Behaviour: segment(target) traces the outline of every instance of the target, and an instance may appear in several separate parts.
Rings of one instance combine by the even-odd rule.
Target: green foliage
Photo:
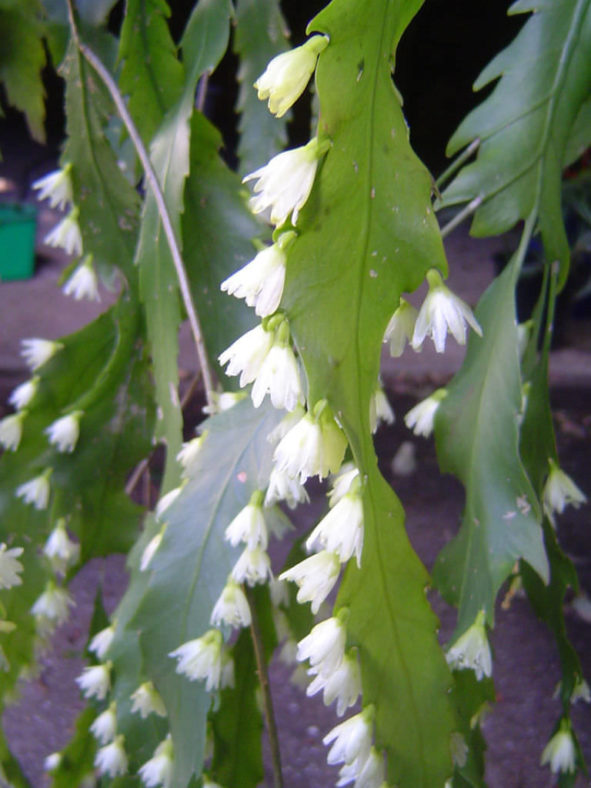
[[[59,767],[52,772],[52,788],[67,788],[73,785],[81,785],[84,778],[92,774],[94,770],[93,761],[97,747],[95,740],[90,732],[90,727],[97,715],[96,709],[88,706],[81,712],[76,721],[74,734],[62,752]]]

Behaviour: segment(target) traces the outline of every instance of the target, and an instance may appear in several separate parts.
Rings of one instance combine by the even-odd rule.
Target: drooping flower
[[[85,667],[81,675],[75,679],[82,693],[87,699],[94,698],[100,701],[105,699],[110,688],[112,663],[109,661],[105,663]]]
[[[247,546],[237,561],[232,570],[232,578],[238,583],[246,583],[251,587],[257,584],[265,583],[272,575],[270,560],[268,555],[264,549],[260,547],[250,548]]]
[[[296,226],[299,212],[309,197],[314,181],[319,160],[329,148],[330,143],[327,139],[320,143],[316,137],[304,146],[286,151],[275,156],[264,166],[243,178],[243,182],[256,181],[254,188],[255,195],[250,203],[254,213],[261,213],[270,207],[271,211],[270,217],[273,224],[280,226],[292,215],[292,222]]]
[[[460,768],[464,767],[467,761],[468,747],[464,736],[459,731],[453,731],[450,737],[450,749],[453,763]]]
[[[100,744],[104,745],[114,740],[116,733],[117,726],[116,703],[114,700],[106,710],[99,715],[94,721],[90,727],[90,731]]]
[[[32,606],[31,613],[36,619],[46,620],[57,626],[66,621],[69,615],[69,608],[75,605],[74,601],[65,589],[57,586],[53,581],[49,581],[46,586],[45,590]]]
[[[368,705],[358,714],[335,726],[322,740],[325,745],[333,744],[327,756],[327,763],[332,764],[341,763],[350,764],[357,763],[362,768],[369,757],[372,743],[372,729],[375,710],[373,705]]]
[[[23,554],[23,548],[19,547],[7,548],[6,543],[0,543],[0,589],[7,589],[22,584],[22,580],[20,574],[23,570],[23,564],[17,559]]]
[[[221,632],[216,629],[210,629],[202,637],[186,642],[168,655],[179,660],[175,671],[186,676],[192,681],[197,680],[205,680],[205,689],[209,692],[220,687],[222,675],[222,663],[223,641]]]
[[[69,255],[82,255],[82,239],[78,222],[79,212],[77,207],[73,207],[70,211],[50,232],[45,238],[44,243],[50,246],[62,248]]]
[[[447,389],[441,388],[435,391],[428,397],[420,402],[415,406],[405,415],[404,420],[407,427],[413,431],[415,435],[420,436],[427,437],[433,432],[435,416],[440,403],[447,395]]]
[[[48,436],[50,443],[56,447],[59,452],[66,453],[72,453],[76,446],[79,437],[80,421],[83,411],[74,411],[58,419],[49,426],[45,431]]]
[[[124,736],[119,734],[114,741],[105,746],[100,748],[97,752],[93,763],[101,775],[108,775],[112,778],[126,774],[128,770],[128,761],[124,746]]]
[[[301,603],[310,602],[313,615],[317,613],[322,603],[331,591],[338,579],[340,571],[340,564],[339,557],[336,553],[324,550],[302,561],[280,575],[280,579],[295,581],[298,586],[297,601]]]
[[[176,500],[180,494],[183,488],[183,483],[181,485],[171,490],[161,497],[156,505],[155,512],[156,518],[160,520],[164,514],[172,505]]]
[[[329,504],[332,509],[350,489],[353,482],[359,475],[359,471],[353,462],[347,462],[342,464],[338,471],[331,477],[331,487],[328,494]]]
[[[395,420],[394,414],[387,397],[379,381],[370,401],[370,429],[374,434],[381,422],[389,424],[393,424]]]
[[[37,393],[39,382],[39,377],[35,376],[29,380],[25,381],[14,389],[11,394],[8,401],[16,410],[21,410],[27,407]]]
[[[384,780],[385,776],[384,757],[376,748],[372,746],[368,756],[364,761],[360,761],[356,760],[350,763],[345,763],[339,772],[339,780],[336,785],[339,788],[354,782],[354,788],[387,788],[386,784]]]
[[[149,788],[155,788],[160,785],[164,788],[169,788],[172,782],[174,749],[170,733],[156,748],[151,759],[146,762],[139,770],[139,774],[145,785]]]
[[[162,541],[163,536],[167,526],[164,523],[160,530],[148,543],[144,549],[142,555],[140,562],[140,571],[145,571],[149,566]]]
[[[404,351],[407,342],[411,342],[414,333],[418,312],[407,300],[401,297],[398,307],[392,316],[385,331],[383,342],[389,342],[390,346],[390,355],[393,357],[400,357]],[[420,352],[420,346],[416,349]]]
[[[565,472],[561,470],[556,462],[551,458],[548,459],[550,471],[543,490],[543,504],[545,510],[551,521],[555,512],[561,514],[567,505],[572,504],[576,509],[587,500],[585,495]]]
[[[33,182],[32,188],[39,191],[37,199],[42,200],[48,199],[51,207],[61,210],[65,208],[67,203],[71,203],[73,198],[72,185],[70,175],[72,167],[72,163],[67,163],[63,168],[51,172],[39,179]]]
[[[102,660],[106,655],[113,641],[115,633],[115,628],[114,624],[111,624],[94,635],[88,646],[88,650],[95,654],[98,659]]]
[[[86,300],[99,302],[101,300],[98,285],[98,280],[96,272],[93,265],[93,256],[90,254],[85,256],[64,285],[63,292],[67,296],[71,295],[76,300]]]
[[[22,435],[22,426],[27,414],[27,410],[21,410],[16,413],[6,416],[0,422],[0,445],[7,450],[16,451],[20,443]]]
[[[351,650],[343,658],[340,664],[331,672],[324,675],[311,668],[308,672],[315,677],[306,690],[307,696],[312,696],[323,690],[323,702],[327,707],[337,700],[337,716],[342,716],[347,709],[355,704],[361,692],[361,679],[359,665],[356,652]]]
[[[298,364],[290,344],[290,335],[288,322],[284,317],[275,329],[272,344],[259,369],[251,393],[251,397],[255,407],[259,407],[268,392],[274,407],[293,411],[298,403],[302,400],[303,396]]]
[[[452,293],[444,284],[441,276],[437,270],[432,269],[426,273],[429,286],[429,291],[418,314],[411,344],[415,350],[420,348],[426,336],[431,335],[437,352],[444,352],[447,333],[448,329],[459,344],[466,344],[466,324],[468,323],[478,335],[482,337],[482,330],[470,308],[459,298]]]
[[[167,717],[166,709],[162,699],[151,681],[146,681],[140,685],[136,691],[131,696],[132,703],[131,710],[132,713],[139,713],[142,719],[146,719],[152,712],[162,717]]]
[[[265,330],[262,324],[249,331],[238,339],[219,356],[218,360],[221,366],[227,365],[226,374],[230,376],[240,375],[239,385],[243,387],[254,381],[273,343],[273,332]]]
[[[213,415],[224,412],[235,406],[240,401],[246,397],[246,392],[233,392],[229,391],[219,392],[211,392],[211,404],[203,407],[202,412],[208,415]]]
[[[228,626],[237,628],[250,626],[251,620],[251,613],[249,605],[245,595],[240,585],[235,582],[231,577],[229,579],[214,607],[211,616],[210,622],[213,626],[218,627],[223,624]]]
[[[326,400],[320,400],[315,406],[312,413],[308,413],[295,424],[280,441],[274,453],[274,459],[279,470],[294,478],[298,476],[302,485],[310,476],[317,475],[322,478],[340,468],[347,445],[346,437],[336,422]]]
[[[569,722],[563,719],[558,730],[550,740],[543,751],[540,762],[542,766],[549,763],[552,773],[574,773],[576,769],[576,749]]]
[[[24,503],[31,504],[38,510],[46,509],[49,500],[50,488],[49,480],[52,472],[52,468],[48,468],[40,475],[20,485],[16,490],[16,496],[22,498]]]
[[[343,660],[346,637],[346,631],[343,614],[338,616],[327,619],[314,626],[309,634],[298,643],[297,658],[300,662],[309,660],[311,668],[317,675],[329,676],[336,670]]]
[[[65,574],[69,567],[74,565],[78,562],[80,554],[80,545],[72,541],[69,537],[66,528],[66,522],[64,518],[60,518],[57,522],[55,527],[48,537],[43,550],[44,554],[48,557],[55,571]]]
[[[294,509],[299,503],[305,503],[309,501],[309,498],[305,488],[298,480],[289,476],[285,471],[281,471],[275,466],[272,470],[269,479],[269,484],[266,493],[264,503],[264,507],[272,507],[276,502],[284,501],[290,509]]]
[[[485,615],[481,609],[474,622],[455,642],[447,651],[446,659],[451,668],[455,670],[468,669],[474,670],[477,680],[481,680],[484,676],[490,677],[492,673],[492,657],[485,627]]]
[[[190,478],[194,475],[197,461],[207,434],[207,429],[199,436],[187,442],[184,442],[181,449],[177,455],[176,459],[183,466],[183,477]]]
[[[22,349],[21,354],[31,370],[35,371],[44,364],[57,352],[63,348],[63,344],[55,341],[38,338],[30,338],[21,340]]]
[[[258,98],[262,100],[268,99],[268,107],[271,113],[280,119],[302,94],[316,66],[317,57],[328,44],[329,40],[326,36],[316,35],[302,45],[282,54],[278,55],[271,60],[265,71],[257,80],[254,85],[258,92]]]
[[[44,771],[48,772],[52,772],[58,769],[60,765],[62,760],[62,756],[61,752],[54,752],[45,757],[44,764]]]
[[[233,546],[237,546],[240,542],[244,543],[252,550],[259,547],[263,550],[267,549],[268,539],[268,534],[263,511],[263,491],[255,490],[248,504],[238,513],[225,530],[225,538]]]
[[[346,562],[355,554],[358,567],[360,567],[364,533],[363,518],[363,506],[360,485],[358,480],[345,495],[335,504],[318,524],[307,539],[306,546],[309,551],[317,549],[319,545],[326,550],[336,554],[341,562]]]
[[[292,230],[280,235],[276,243],[260,251],[253,260],[222,282],[221,289],[238,298],[244,298],[247,305],[255,308],[256,314],[261,317],[272,315],[278,308],[283,292],[285,277],[286,250],[297,236]]]
[[[284,581],[278,578],[272,577],[269,582],[269,589],[272,605],[276,608],[283,606],[287,607],[289,604],[289,591],[288,584]],[[286,637],[289,633],[289,626],[287,626]],[[282,617],[282,621],[286,622],[285,617]],[[274,611],[279,615],[280,611]]]

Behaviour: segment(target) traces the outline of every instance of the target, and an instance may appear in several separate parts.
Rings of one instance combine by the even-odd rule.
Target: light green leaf
[[[452,154],[477,137],[481,140],[477,161],[463,168],[444,194],[443,205],[451,205],[481,197],[484,201],[475,214],[471,232],[477,236],[502,233],[534,212],[538,217],[547,259],[561,261],[561,284],[565,281],[568,269],[569,251],[560,208],[562,167],[571,154],[567,149],[574,125],[591,89],[591,2],[587,0],[519,0],[511,8],[511,13],[533,12],[514,41],[487,66],[474,85],[477,90],[501,77],[492,94],[464,120],[450,141],[448,152]]]
[[[591,144],[591,97],[581,105],[577,116],[571,128],[569,137],[566,144],[564,159],[563,163],[565,167],[575,162],[587,149]]]

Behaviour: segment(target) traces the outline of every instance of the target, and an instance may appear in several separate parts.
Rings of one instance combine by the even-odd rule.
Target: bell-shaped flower
[[[576,749],[569,722],[563,719],[558,730],[552,737],[542,752],[541,761],[541,766],[549,764],[550,768],[553,773],[574,773],[576,770]]]
[[[574,704],[581,700],[587,703],[591,703],[591,689],[587,681],[580,676],[577,676],[570,700],[572,704]]]
[[[63,344],[55,341],[38,338],[29,338],[21,341],[21,354],[31,370],[36,370],[48,361],[57,352],[63,348]]]
[[[45,757],[44,764],[44,771],[48,772],[52,772],[58,769],[62,761],[62,756],[61,752],[54,752]]]
[[[415,329],[418,312],[407,300],[401,297],[398,307],[392,316],[385,331],[383,342],[389,342],[390,348],[390,355],[393,357],[400,357],[404,351],[407,342],[411,342]],[[416,349],[420,351],[420,346]]]
[[[98,286],[98,280],[96,272],[93,265],[93,257],[89,253],[77,267],[68,279],[63,288],[63,293],[68,296],[72,296],[76,300],[101,301]]]
[[[273,224],[280,226],[292,215],[292,223],[296,226],[299,212],[309,197],[314,181],[319,160],[331,145],[327,139],[320,143],[316,137],[304,146],[283,152],[272,158],[269,163],[243,178],[243,182],[255,180],[254,190],[255,194],[251,202],[251,207],[254,213],[260,213],[271,208],[270,219]]]
[[[22,584],[22,580],[20,574],[23,570],[23,564],[17,559],[23,554],[23,548],[19,547],[7,548],[6,543],[0,543],[0,589],[7,589]]]
[[[98,659],[103,660],[107,653],[113,641],[115,634],[115,628],[114,624],[111,624],[94,635],[88,646],[88,650],[95,654]]]
[[[257,80],[254,85],[258,92],[258,98],[262,100],[268,99],[268,107],[271,113],[280,119],[302,94],[316,66],[317,57],[328,44],[329,40],[326,36],[316,35],[300,46],[276,56],[270,62],[265,71]]]
[[[49,481],[53,469],[48,468],[40,475],[24,483],[17,487],[16,492],[17,497],[22,498],[24,503],[31,504],[38,510],[43,510],[47,508],[50,492],[50,485]]]
[[[350,461],[342,464],[338,471],[331,477],[331,487],[328,493],[329,506],[334,507],[344,495],[348,493],[354,481],[359,475],[359,471],[353,462]]]
[[[168,655],[178,659],[176,672],[187,676],[191,681],[204,679],[206,691],[210,692],[220,687],[222,672],[222,662],[223,640],[221,632],[216,629],[210,629],[202,637],[186,642]]]
[[[158,786],[163,786],[163,788],[169,788],[172,782],[174,749],[170,733],[156,748],[151,759],[146,762],[139,770],[139,775],[147,788],[155,788]]]
[[[352,485],[349,492],[336,503],[314,529],[306,541],[306,547],[309,551],[318,549],[319,547],[336,554],[341,562],[346,562],[355,554],[358,567],[361,567],[361,555],[363,547],[364,528],[363,521],[363,506],[359,480]]]
[[[42,200],[48,199],[51,207],[63,210],[67,204],[72,202],[73,196],[70,174],[72,167],[72,163],[67,163],[63,168],[51,172],[39,179],[33,182],[32,188],[38,191],[37,199]]]
[[[586,496],[566,473],[560,469],[557,463],[551,458],[549,460],[550,471],[543,490],[543,501],[544,509],[552,521],[554,513],[562,514],[566,506],[570,504],[577,508],[587,500]]]
[[[139,686],[137,690],[130,696],[132,701],[131,713],[139,713],[142,719],[147,718],[152,712],[162,717],[167,717],[166,707],[160,695],[151,681],[146,681]]]
[[[108,775],[113,778],[127,774],[128,768],[128,759],[124,747],[124,736],[121,734],[116,737],[114,741],[100,748],[95,755],[94,764],[99,773],[104,776]]]
[[[281,471],[275,465],[271,472],[264,502],[264,507],[270,507],[279,502],[284,501],[290,509],[294,509],[300,503],[305,503],[309,502],[309,497],[303,485],[296,479],[289,476],[285,471]]]
[[[74,601],[65,589],[57,586],[53,581],[49,581],[46,586],[45,590],[32,606],[31,613],[35,618],[49,621],[53,624],[58,625],[66,621],[69,615],[69,608],[75,605]]]
[[[405,415],[404,420],[407,427],[412,430],[415,435],[419,436],[428,437],[432,432],[434,428],[435,415],[440,404],[447,394],[447,390],[443,388],[439,388],[428,397],[420,402],[415,406]]]
[[[298,643],[297,652],[297,659],[301,662],[309,659],[311,669],[318,675],[329,676],[339,667],[344,656],[346,637],[345,617],[342,613],[336,617],[332,617],[314,626],[309,634]]]
[[[248,545],[244,550],[234,566],[231,574],[233,579],[239,584],[246,583],[251,587],[257,584],[265,583],[272,575],[270,560],[268,555],[262,547],[249,548]]]
[[[482,330],[469,306],[451,292],[443,283],[441,276],[437,270],[432,269],[426,273],[429,286],[429,291],[418,314],[411,344],[415,350],[420,348],[426,336],[431,335],[436,351],[440,353],[444,352],[447,333],[448,329],[459,344],[466,344],[466,324],[469,324],[478,335],[482,337]]]
[[[79,437],[80,419],[83,415],[83,411],[75,411],[67,415],[58,419],[49,426],[45,431],[48,436],[50,443],[56,447],[59,452],[66,453],[70,453],[74,451]]]
[[[181,449],[177,455],[176,458],[183,468],[183,477],[187,478],[191,478],[195,473],[198,458],[201,452],[207,433],[207,429],[199,436],[187,442],[183,442]]]
[[[346,437],[336,422],[326,400],[320,400],[315,406],[312,413],[307,413],[286,433],[277,446],[274,453],[274,460],[279,470],[294,478],[298,477],[302,484],[311,476],[317,475],[322,478],[337,471],[341,465],[347,445]]]
[[[272,605],[276,608],[281,606],[288,607],[289,605],[289,589],[288,584],[284,581],[273,577],[269,582],[269,589]],[[284,616],[279,616],[280,611],[274,611],[283,623],[288,625],[286,631],[284,627],[284,634],[287,638],[290,632],[289,626],[287,620]],[[279,637],[279,628],[276,621],[276,627]]]
[[[357,763],[361,769],[369,757],[372,744],[372,732],[375,710],[373,705],[369,705],[358,714],[335,726],[323,739],[323,743],[327,746],[332,743],[327,758],[329,764],[343,763],[348,764]]]
[[[387,397],[379,381],[370,400],[370,429],[374,434],[381,423],[394,424],[395,416]]]
[[[372,746],[368,756],[365,761],[360,761],[356,760],[351,763],[345,763],[339,772],[339,780],[336,785],[338,788],[354,782],[353,788],[387,788],[385,781],[385,772],[384,757],[376,748]]]
[[[240,375],[239,385],[243,387],[255,380],[266,357],[272,347],[274,335],[272,331],[267,331],[261,324],[246,333],[237,340],[219,356],[218,360],[221,366],[227,365],[226,374],[230,376]]]
[[[466,765],[467,757],[469,749],[464,736],[458,731],[451,732],[450,741],[450,749],[453,763],[460,768],[462,768]]]
[[[31,402],[37,393],[39,382],[39,377],[35,376],[29,380],[25,381],[14,389],[11,394],[8,401],[16,410],[21,410],[27,407]]]
[[[82,255],[82,239],[78,222],[79,213],[78,208],[74,207],[70,211],[65,218],[60,221],[50,232],[44,239],[44,243],[50,246],[61,248],[69,255]]]
[[[94,698],[99,701],[104,700],[110,690],[111,682],[111,674],[112,664],[110,661],[102,664],[89,666],[85,667],[81,675],[75,679],[82,693],[87,699]]]
[[[303,399],[303,395],[298,364],[290,344],[290,335],[288,321],[283,318],[275,329],[273,344],[262,363],[250,394],[255,407],[259,407],[268,392],[274,407],[293,411],[299,402]]]
[[[310,669],[309,673],[316,676],[305,691],[308,696],[312,696],[323,690],[323,702],[327,707],[337,700],[337,715],[342,716],[347,709],[355,704],[361,692],[361,681],[360,670],[356,652],[351,650],[343,658],[341,662],[334,671],[324,675],[316,672],[314,668]]]
[[[44,554],[48,557],[51,564],[55,571],[65,574],[69,568],[78,562],[80,554],[80,545],[74,542],[70,539],[66,529],[66,522],[64,518],[60,518],[57,522],[55,527],[49,536],[43,549]]]
[[[21,410],[16,413],[6,416],[0,422],[0,444],[5,450],[15,451],[18,449],[22,435],[22,426],[27,414],[27,410]]]
[[[322,603],[327,597],[338,580],[341,567],[339,557],[336,553],[324,550],[302,561],[280,575],[280,580],[288,580],[296,582],[298,586],[297,601],[301,603],[310,602],[313,615],[317,613]]]
[[[116,703],[114,700],[106,710],[99,715],[90,726],[90,731],[100,744],[104,745],[114,740],[116,734],[117,724]]]
[[[474,623],[462,634],[448,650],[446,656],[447,662],[453,670],[473,669],[479,682],[484,676],[490,677],[492,673],[492,658],[485,626],[485,616],[484,611],[479,611]]]
[[[217,627],[224,625],[236,628],[245,627],[249,626],[251,622],[251,611],[246,597],[240,585],[235,582],[231,577],[225,586],[212,611],[210,622],[212,626]]]
[[[225,538],[232,546],[236,546],[240,543],[245,543],[251,550],[259,547],[264,550],[268,547],[268,534],[263,511],[263,492],[257,489],[252,495],[248,504],[238,513],[225,530]]]

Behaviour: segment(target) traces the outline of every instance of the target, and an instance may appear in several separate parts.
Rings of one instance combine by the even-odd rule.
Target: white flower
[[[278,308],[283,292],[285,278],[286,250],[296,237],[295,233],[291,231],[282,234],[276,243],[260,251],[253,260],[222,282],[221,289],[238,298],[244,298],[247,305],[255,308],[256,314],[261,317],[272,315]]]
[[[101,300],[98,288],[98,279],[92,263],[92,255],[87,255],[74,271],[65,284],[63,288],[63,293],[68,296],[71,295],[77,301],[86,299],[86,300],[99,302]]]
[[[132,713],[139,713],[142,719],[145,719],[149,714],[154,713],[162,717],[167,717],[166,709],[160,695],[150,680],[141,684],[135,692],[131,696],[132,703],[131,710]]]
[[[331,479],[331,488],[328,494],[329,506],[334,507],[344,495],[346,495],[351,487],[354,479],[358,477],[359,471],[353,462],[347,462],[342,464],[337,473]]]
[[[178,497],[183,489],[183,484],[171,490],[161,497],[158,502],[155,509],[155,515],[157,519],[161,519],[163,515],[172,505]]]
[[[371,747],[369,754],[364,762],[356,760],[351,763],[347,763],[340,769],[339,774],[340,779],[337,783],[337,788],[347,785],[354,782],[354,788],[384,788],[385,784],[384,779],[385,775],[384,760],[383,755],[378,752],[375,747]]]
[[[297,659],[301,662],[308,659],[311,667],[318,675],[327,676],[333,673],[338,667],[343,659],[346,637],[346,630],[342,617],[332,617],[313,627],[310,633],[298,643]]]
[[[20,410],[26,407],[31,402],[38,390],[39,377],[35,376],[32,378],[24,382],[14,389],[11,394],[8,401],[15,409]]]
[[[393,473],[398,476],[409,476],[413,474],[417,468],[416,453],[416,445],[411,441],[403,441],[400,445],[393,458],[391,464],[391,468]]]
[[[282,606],[288,607],[289,603],[289,590],[287,582],[271,577],[269,584],[269,590],[272,604],[275,608]],[[283,615],[282,621],[283,619],[285,624],[287,621]],[[275,611],[279,616],[280,611]],[[287,635],[289,632],[289,626],[288,624]]]
[[[455,295],[444,285],[440,274],[434,268],[427,272],[429,291],[418,314],[411,344],[414,350],[420,348],[426,336],[431,335],[437,352],[444,352],[448,328],[459,344],[466,344],[466,322],[470,325],[478,335],[482,337],[482,330],[468,305]]]
[[[388,424],[393,424],[395,420],[394,413],[390,405],[387,397],[379,382],[370,400],[370,426],[372,433],[375,433],[380,423],[384,422]]]
[[[308,551],[317,549],[319,544],[326,550],[336,554],[341,562],[346,562],[355,554],[358,567],[360,567],[364,533],[363,518],[363,506],[358,483],[353,490],[349,492],[340,499],[318,524],[307,539],[306,544]]]
[[[273,344],[261,365],[251,392],[251,397],[255,407],[260,407],[266,393],[270,394],[271,401],[274,407],[293,411],[298,403],[302,400],[303,396],[298,364],[290,345],[279,340]]]
[[[64,518],[60,518],[46,541],[43,551],[50,561],[55,571],[65,574],[68,568],[74,565],[78,562],[80,554],[80,545],[74,542],[70,539],[66,530]]]
[[[32,188],[39,191],[37,199],[42,200],[48,199],[52,208],[64,209],[67,203],[71,203],[73,198],[72,187],[70,176],[72,167],[71,163],[67,163],[63,169],[56,170],[33,182]]]
[[[186,675],[191,681],[198,680],[206,680],[205,689],[209,692],[220,687],[222,670],[222,656],[223,640],[221,632],[216,629],[210,629],[201,637],[187,642],[169,654],[169,656],[178,659],[176,670],[177,673]]]
[[[213,391],[211,394],[211,405],[207,405],[202,408],[202,412],[208,415],[212,415],[224,412],[235,406],[240,401],[246,397],[246,392],[217,392]]]
[[[62,758],[62,754],[59,752],[53,752],[46,757],[44,761],[44,771],[49,772],[54,771],[59,768]]]
[[[223,788],[219,784],[214,782],[211,780],[205,775],[202,776],[203,784],[203,788]]]
[[[580,700],[582,700],[587,703],[591,703],[591,690],[586,680],[579,676],[578,675],[571,696],[571,703],[574,704]]]
[[[406,343],[411,341],[415,328],[418,311],[407,301],[401,296],[399,306],[391,317],[385,332],[383,342],[390,342],[390,355],[393,357],[400,357],[404,351]],[[420,352],[420,347],[416,349]]]
[[[49,438],[49,442],[57,448],[59,452],[66,453],[72,453],[77,443],[79,435],[79,424],[81,416],[83,415],[82,411],[75,411],[65,416],[60,418],[51,424],[45,431]]]
[[[453,763],[460,768],[464,767],[467,761],[468,747],[465,738],[460,732],[455,731],[451,733],[450,742],[450,749]]]
[[[62,248],[69,255],[82,255],[82,240],[78,221],[79,211],[75,206],[70,211],[65,218],[60,221],[44,239],[44,243],[50,246]]]
[[[52,469],[47,469],[43,473],[29,481],[22,484],[16,489],[16,496],[22,498],[24,503],[29,503],[34,505],[36,509],[41,510],[46,509],[49,500],[50,488],[49,480],[51,475]]]
[[[0,443],[6,450],[17,451],[22,435],[22,426],[28,411],[22,410],[14,414],[7,416],[0,421]]]
[[[265,583],[272,575],[270,561],[268,554],[260,547],[250,548],[247,546],[236,563],[231,573],[234,580],[238,583],[246,582],[249,586],[253,586],[259,583]]]
[[[242,509],[231,522],[225,530],[225,538],[233,546],[237,546],[240,542],[244,543],[252,550],[259,547],[263,550],[267,549],[268,539],[267,527],[263,513],[262,503],[263,493],[257,490],[251,497],[249,504]]]
[[[271,444],[277,444],[300,420],[305,415],[306,411],[302,404],[298,404],[294,410],[285,414],[285,415],[277,425],[270,432],[267,437],[267,441]]]
[[[151,759],[146,762],[139,770],[139,774],[145,785],[149,788],[154,788],[161,785],[165,788],[167,788],[171,785],[173,772],[173,760],[174,752],[172,740],[170,734],[156,748]]]
[[[187,478],[191,478],[195,472],[197,460],[201,451],[205,439],[207,435],[207,430],[203,434],[187,442],[184,442],[181,449],[177,455],[176,459],[183,466],[183,476]]]
[[[84,696],[89,699],[93,697],[100,701],[104,700],[110,688],[110,676],[112,665],[110,661],[102,664],[85,667],[81,675],[76,678],[75,680]]]
[[[228,687],[234,688],[235,683],[234,662],[227,649],[222,649],[221,662],[220,689]]]
[[[88,650],[95,654],[98,659],[102,660],[106,655],[113,641],[115,633],[115,626],[112,624],[94,635],[88,646]]]
[[[275,465],[272,470],[270,475],[269,482],[264,502],[264,507],[272,507],[276,502],[285,501],[290,509],[294,509],[298,503],[305,503],[310,501],[308,495],[302,484],[296,479],[289,476],[284,471],[280,471]]]
[[[428,397],[420,402],[405,415],[404,420],[407,427],[413,431],[415,435],[420,436],[427,437],[433,432],[435,416],[440,403],[445,397],[447,393],[446,389],[439,388]]]
[[[104,745],[114,740],[116,732],[117,725],[116,706],[116,702],[112,702],[109,707],[96,718],[90,727],[90,731],[100,744]]]
[[[251,620],[251,614],[248,602],[242,588],[235,581],[230,578],[223,590],[212,611],[210,622],[213,626],[218,627],[222,624],[237,628],[250,626]]]
[[[23,566],[21,562],[17,560],[23,553],[23,547],[16,547],[8,549],[6,543],[0,543],[0,589],[7,589],[22,584],[22,580],[19,575],[23,570]]]
[[[485,618],[484,611],[479,611],[474,623],[465,631],[447,651],[446,659],[451,668],[455,670],[468,669],[474,670],[477,680],[481,680],[483,676],[490,677],[492,673],[492,661],[490,648],[485,628]]]
[[[63,344],[50,340],[38,338],[29,338],[21,341],[22,348],[21,353],[27,364],[31,370],[36,370],[44,364],[57,352],[63,348]]]
[[[113,778],[127,773],[128,769],[128,761],[124,746],[124,736],[120,733],[112,743],[100,748],[97,752],[93,763],[101,775],[108,775]]]
[[[280,227],[293,213],[292,222],[296,226],[299,212],[309,197],[314,181],[319,159],[326,151],[330,144],[327,140],[320,144],[317,138],[313,138],[307,145],[275,155],[266,165],[243,178],[243,182],[256,180],[254,188],[255,195],[250,203],[254,213],[260,213],[271,207],[271,222]]]
[[[162,540],[166,526],[164,524],[159,532],[150,540],[144,549],[142,555],[140,562],[140,571],[145,571],[149,566],[162,541]]]
[[[291,428],[280,441],[274,452],[274,460],[277,465],[278,470],[286,473],[293,478],[298,477],[302,485],[309,476],[317,475],[323,478],[340,468],[347,445],[346,437],[337,424],[325,400],[321,400],[316,405],[312,414],[308,413]]]
[[[36,618],[42,621],[47,620],[56,625],[58,625],[66,621],[69,615],[69,608],[75,605],[74,601],[65,589],[58,587],[51,580],[47,585],[45,590],[40,597],[36,600],[31,609],[31,614]]]
[[[302,561],[280,575],[280,580],[290,580],[296,582],[299,588],[297,595],[297,601],[301,603],[310,602],[313,615],[317,613],[322,603],[331,591],[338,579],[340,571],[340,564],[339,557],[336,553],[324,550]]]
[[[309,673],[316,676],[305,691],[308,696],[312,696],[322,690],[324,705],[329,706],[337,699],[337,715],[342,716],[346,709],[355,704],[361,691],[361,679],[359,665],[356,653],[351,651],[346,654],[337,668],[328,674],[324,675],[317,673],[314,668],[310,669]]]
[[[568,722],[563,720],[559,729],[550,740],[544,749],[541,758],[541,765],[550,764],[551,771],[554,773],[574,773],[576,769],[576,752],[575,745]]]
[[[301,95],[305,88],[316,66],[317,57],[327,45],[329,40],[327,36],[314,36],[303,45],[278,55],[271,60],[265,71],[257,80],[254,85],[258,93],[258,98],[262,100],[268,99],[268,107],[271,113],[280,119]]]
[[[555,461],[549,457],[550,472],[546,481],[543,492],[543,502],[545,511],[551,519],[554,512],[561,514],[567,505],[572,504],[576,509],[588,499],[584,494],[567,474],[561,470]]]
[[[369,756],[372,742],[372,727],[374,715],[374,705],[369,705],[361,712],[333,728],[322,740],[325,745],[333,743],[327,757],[327,763],[332,764],[341,763],[350,764],[357,763],[362,768]]]
[[[273,344],[273,332],[266,331],[262,325],[258,325],[237,340],[219,356],[218,360],[221,366],[228,364],[226,374],[230,376],[240,375],[239,383],[242,388],[254,380],[258,374],[263,362]]]

